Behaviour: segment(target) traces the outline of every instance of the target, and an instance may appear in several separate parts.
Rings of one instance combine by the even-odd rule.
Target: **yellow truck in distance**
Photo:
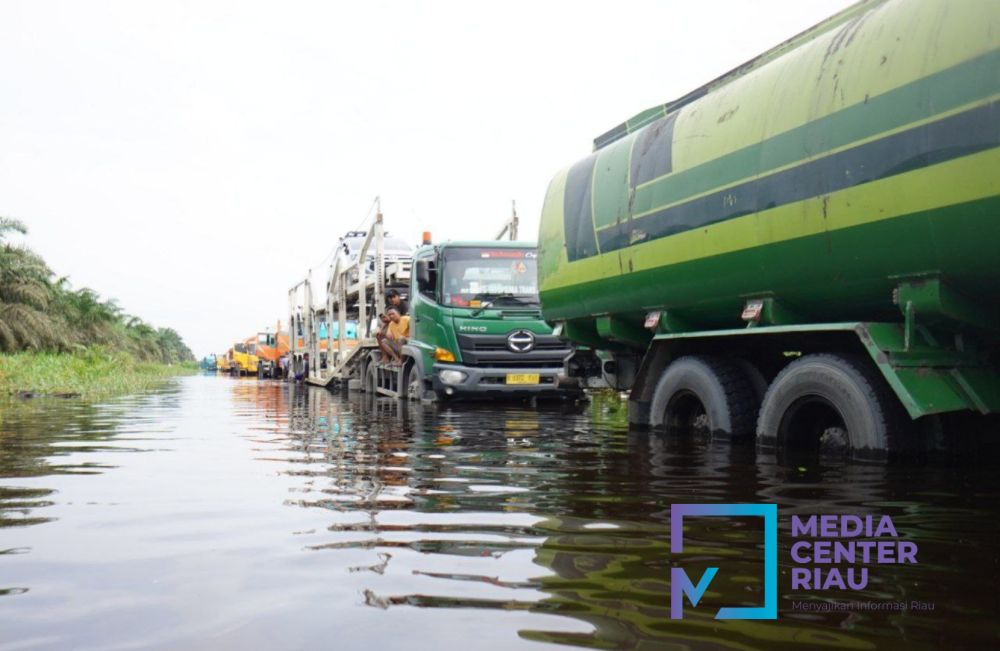
[[[231,359],[230,370],[232,374],[241,376],[248,375],[257,375],[258,371],[259,360],[256,354],[256,337],[251,337],[241,342],[236,343],[230,350]]]

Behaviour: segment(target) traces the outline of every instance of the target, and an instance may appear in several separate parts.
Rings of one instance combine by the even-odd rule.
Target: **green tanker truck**
[[[616,387],[629,390],[632,423],[757,438],[759,446],[851,451],[855,456],[881,455],[922,445],[944,415],[961,412],[997,413],[1000,401],[1000,2],[973,0],[872,0],[859,3],[681,98],[646,111],[596,138],[594,153],[558,173],[549,185],[541,216],[538,266],[544,317],[569,341],[601,351],[600,358],[577,354],[565,369],[571,378],[598,370]]]

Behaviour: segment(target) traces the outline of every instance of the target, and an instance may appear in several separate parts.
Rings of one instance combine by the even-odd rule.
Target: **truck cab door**
[[[445,316],[445,311],[439,303],[438,280],[438,262],[435,256],[425,256],[415,260],[410,296],[411,324],[411,340],[415,342],[425,351],[424,364],[425,372],[429,370],[434,361],[432,352],[435,347],[449,347],[445,328],[441,321]]]

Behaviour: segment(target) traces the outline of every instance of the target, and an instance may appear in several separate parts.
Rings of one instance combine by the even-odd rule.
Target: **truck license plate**
[[[540,378],[540,374],[519,374],[511,373],[506,375],[506,384],[511,385],[518,385],[539,384]]]

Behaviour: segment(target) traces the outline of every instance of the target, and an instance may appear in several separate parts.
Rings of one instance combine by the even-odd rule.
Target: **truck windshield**
[[[538,303],[537,272],[537,254],[535,249],[473,248],[463,248],[445,249],[443,259],[442,303],[449,306],[479,308],[484,303],[502,295],[519,298],[522,303]]]

